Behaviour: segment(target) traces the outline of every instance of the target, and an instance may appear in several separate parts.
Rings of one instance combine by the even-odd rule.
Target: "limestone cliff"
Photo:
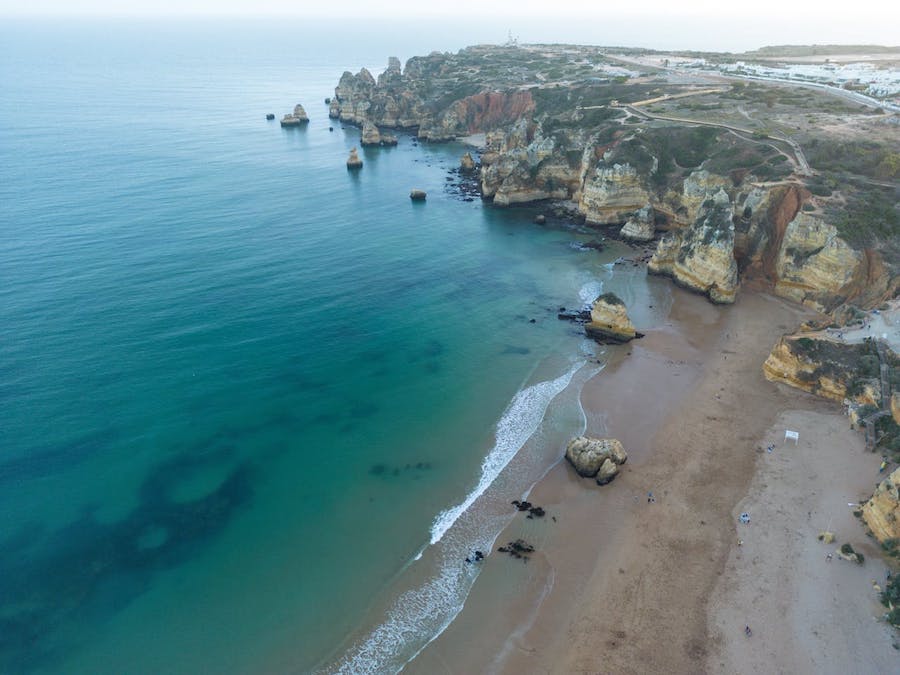
[[[363,127],[363,144],[385,144],[384,128],[406,129],[429,141],[445,141],[476,133],[487,135],[479,173],[483,196],[499,207],[550,199],[567,201],[589,225],[617,225],[623,238],[647,242],[664,231],[649,269],[722,303],[733,302],[741,280],[750,280],[781,296],[829,313],[849,304],[870,309],[900,292],[900,280],[877,249],[854,248],[843,239],[820,205],[796,178],[771,180],[773,159],[785,160],[785,154],[765,144],[714,129],[656,121],[647,125],[637,123],[613,102],[620,96],[635,99],[644,86],[648,93],[660,85],[616,86],[585,81],[548,85],[549,62],[562,69],[570,68],[571,50],[481,46],[411,58],[403,68],[394,56],[377,79],[367,69],[342,74],[329,105],[329,116]]]
[[[629,164],[614,164],[610,167],[601,162],[585,179],[578,208],[589,224],[616,224],[625,222],[636,212],[650,203],[650,194],[637,170]]]
[[[291,114],[285,114],[281,121],[281,126],[285,127],[294,126],[300,126],[309,123],[309,118],[305,110],[301,104],[296,104]]]
[[[764,376],[771,381],[780,382],[829,399],[841,402],[848,399],[860,404],[876,406],[881,406],[881,394],[878,359],[872,346],[867,343],[857,344],[848,344],[822,336],[783,336],[772,350],[763,367]]]
[[[620,231],[620,235],[625,239],[640,242],[647,242],[652,240],[655,235],[655,227],[653,210],[649,205],[641,208],[627,221]]]
[[[558,137],[545,137],[523,116],[505,133],[499,132],[489,135],[490,143],[487,155],[482,157],[482,192],[485,197],[492,197],[495,204],[501,206],[547,199],[567,199],[579,186],[579,163],[573,162],[571,157],[561,152]]]
[[[883,543],[889,540],[900,540],[900,467],[878,485],[872,497],[863,505],[862,512],[863,519],[876,538]]]
[[[727,193],[721,188],[714,196],[708,197],[701,206],[693,223],[690,227],[669,234],[661,240],[649,264],[649,272],[672,277],[680,285],[707,295],[715,303],[734,303],[738,282],[736,262],[734,256],[734,227],[731,201]]]
[[[851,285],[865,259],[862,253],[853,249],[839,236],[835,227],[805,213],[800,213],[787,227],[775,264],[776,279],[775,290],[776,294],[810,306],[820,311],[830,311],[848,297]]]

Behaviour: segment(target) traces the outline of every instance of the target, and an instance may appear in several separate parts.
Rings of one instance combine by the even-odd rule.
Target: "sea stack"
[[[470,172],[474,171],[476,166],[474,160],[472,156],[468,151],[462,157],[460,163],[460,167],[461,171],[466,172]]]
[[[297,104],[294,108],[293,112],[285,115],[284,116],[281,121],[281,127],[308,125],[309,120],[308,116],[301,104]]]
[[[353,170],[357,170],[362,168],[363,163],[358,154],[357,148],[353,147],[350,152],[349,156],[346,163],[348,169]]]
[[[427,195],[425,191],[420,189],[412,189],[410,193],[410,199],[413,201],[425,201]]]
[[[591,321],[585,324],[585,330],[588,336],[602,342],[626,342],[639,336],[627,314],[625,304],[619,297],[612,293],[605,293],[597,298],[591,306]]]

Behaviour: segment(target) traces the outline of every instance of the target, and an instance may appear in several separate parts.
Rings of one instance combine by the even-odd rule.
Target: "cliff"
[[[900,467],[878,485],[873,495],[862,507],[862,517],[874,536],[882,543],[892,540],[896,542],[900,537]]]
[[[585,217],[586,222],[593,224],[619,224],[625,222],[640,210],[650,205],[650,194],[637,170],[627,163],[610,165],[598,164],[594,170],[589,172],[584,181],[578,206],[579,210]]]
[[[868,343],[849,344],[821,336],[794,336],[782,337],[774,347],[763,366],[764,375],[768,380],[783,383],[826,398],[840,402],[847,399],[863,405],[880,406],[882,401],[879,360],[874,348]],[[888,357],[893,360],[893,356],[888,349]]]
[[[884,259],[885,248],[847,240],[848,227],[792,174],[786,153],[777,146],[715,128],[639,119],[617,104],[683,89],[655,81],[622,85],[594,76],[606,57],[592,48],[476,46],[454,53],[435,53],[409,59],[404,68],[392,56],[385,71],[376,78],[364,67],[357,74],[343,73],[330,102],[329,115],[365,127],[364,144],[375,142],[377,128],[399,128],[415,132],[421,140],[439,142],[483,132],[488,140],[479,160],[482,197],[501,207],[550,199],[568,202],[589,225],[618,227],[623,237],[646,242],[663,232],[650,269],[723,304],[733,302],[741,282],[759,283],[778,295],[824,312],[840,312],[848,304],[871,309],[900,291],[896,268]],[[580,50],[584,59],[572,57]]]
[[[734,257],[734,227],[731,200],[721,187],[716,194],[706,199],[699,208],[692,226],[669,234],[661,240],[648,266],[650,272],[672,277],[679,285],[707,295],[715,303],[734,303],[738,282],[736,261]]]

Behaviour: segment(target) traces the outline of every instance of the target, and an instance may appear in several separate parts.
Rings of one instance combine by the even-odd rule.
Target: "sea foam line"
[[[583,306],[590,306],[603,292],[603,282],[600,280],[593,280],[584,284],[579,290],[579,297]]]
[[[439,569],[437,574],[418,587],[407,590],[396,599],[387,613],[386,619],[341,659],[334,672],[350,675],[399,671],[447,628],[461,610],[472,584],[474,569],[459,565],[459,550],[439,552]],[[585,362],[581,361],[572,366],[570,370],[554,380],[537,383],[517,393],[497,424],[496,444],[483,462],[479,483],[460,504],[441,513],[437,518],[432,529],[432,544],[437,543],[452,525],[491,484],[503,469],[540,426],[552,400],[566,388]],[[461,544],[463,551],[472,545],[490,550],[493,535],[482,532],[483,541],[469,541]],[[400,655],[409,645],[423,638],[423,628],[432,635],[418,647],[413,657]]]
[[[495,445],[482,462],[481,473],[478,483],[462,502],[441,512],[435,519],[431,528],[430,545],[436,544],[463,513],[483,494],[518,451],[537,430],[550,403],[569,383],[574,375],[582,366],[584,362],[578,362],[567,372],[554,380],[537,383],[518,392],[515,396],[497,424]]]

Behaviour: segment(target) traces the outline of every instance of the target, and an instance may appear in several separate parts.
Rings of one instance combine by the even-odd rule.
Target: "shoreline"
[[[744,291],[734,306],[717,308],[701,297],[673,287],[673,306],[663,326],[648,330],[646,338],[617,348],[606,369],[583,387],[582,403],[588,417],[587,435],[619,437],[630,457],[621,474],[612,484],[598,488],[591,479],[580,479],[562,458],[533,488],[528,499],[543,506],[558,521],[514,519],[498,538],[498,544],[521,536],[538,549],[527,566],[501,555],[489,555],[464,607],[453,623],[404,668],[404,672],[717,672],[719,663],[737,663],[730,672],[743,672],[750,665],[723,635],[734,631],[710,624],[722,584],[738,584],[728,564],[737,546],[735,511],[766,468],[760,454],[762,440],[773,437],[781,414],[810,414],[847,433],[822,439],[832,458],[846,450],[834,440],[854,437],[836,407],[816,397],[765,381],[760,367],[774,342],[813,312],[768,295]],[[833,475],[818,465],[816,486],[828,493],[860,479],[860,473]],[[788,568],[779,571],[799,583],[803,572]],[[858,525],[852,540],[865,542],[863,528]],[[853,461],[863,464],[876,457],[853,454]],[[781,640],[790,640],[791,630],[783,629]],[[645,496],[652,490],[656,501],[649,504]],[[842,628],[841,617],[833,618],[834,628]],[[766,554],[778,558],[776,547]]]

